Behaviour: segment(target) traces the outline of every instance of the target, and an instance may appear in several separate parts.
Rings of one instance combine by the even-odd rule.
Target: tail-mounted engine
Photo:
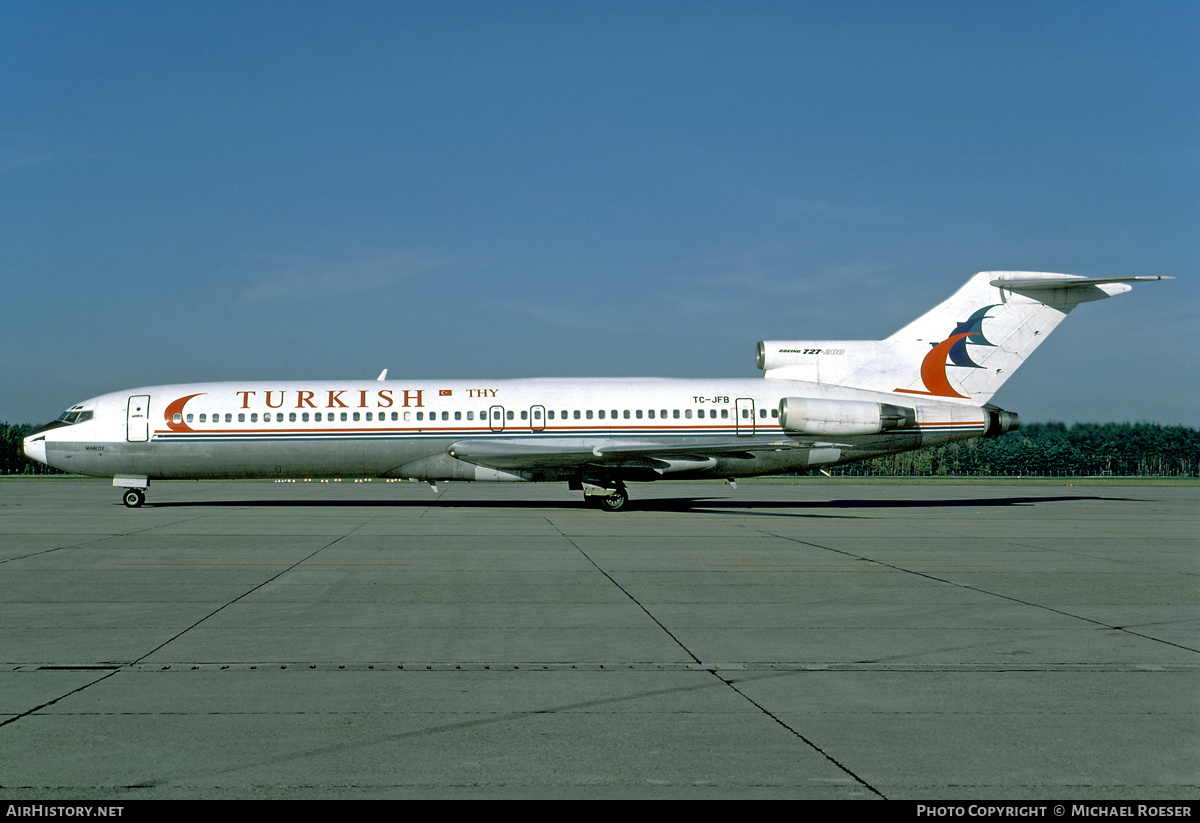
[[[916,427],[916,414],[913,408],[869,401],[847,400],[834,400],[788,397],[780,401],[780,423],[785,430],[812,435],[868,435],[892,430]]]
[[[988,437],[996,437],[1006,432],[1019,430],[1019,417],[1017,413],[1005,411],[989,403],[983,407],[988,417],[988,426],[983,436]]]

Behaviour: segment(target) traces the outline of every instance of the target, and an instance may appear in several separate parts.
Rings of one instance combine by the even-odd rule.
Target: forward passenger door
[[[149,403],[150,397],[146,395],[129,396],[127,407],[127,442],[148,442],[149,426]]]

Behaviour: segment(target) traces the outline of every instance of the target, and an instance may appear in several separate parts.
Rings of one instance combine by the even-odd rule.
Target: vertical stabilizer
[[[1160,277],[1088,278],[1065,274],[1034,272],[982,272],[972,277],[954,295],[882,341],[855,341],[810,343],[787,341],[760,344],[760,365],[767,369],[766,376],[793,379],[813,379],[828,384],[949,401],[985,404],[1017,368],[1076,305],[1130,291],[1132,282],[1165,279]],[[824,353],[826,360],[839,360],[837,369],[815,367]],[[764,350],[775,356],[764,361]]]

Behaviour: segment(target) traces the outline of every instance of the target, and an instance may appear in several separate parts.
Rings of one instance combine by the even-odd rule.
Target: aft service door
[[[735,402],[736,431],[738,436],[752,436],[755,432],[755,411],[753,399],[747,398],[738,398]]]
[[[546,414],[544,406],[536,405],[531,407],[529,412],[530,420],[530,427],[532,431],[544,431],[546,425],[545,420]]]
[[[127,442],[144,442],[148,440],[149,424],[149,396],[142,395],[138,396],[132,396],[128,399],[127,414]]]

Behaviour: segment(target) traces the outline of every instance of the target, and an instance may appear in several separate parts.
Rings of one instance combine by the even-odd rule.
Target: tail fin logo
[[[950,384],[946,370],[948,366],[971,368],[983,368],[971,359],[967,344],[995,347],[983,333],[982,324],[988,312],[1000,304],[993,304],[977,310],[965,321],[959,323],[947,338],[936,344],[922,360],[920,374],[926,391],[898,388],[892,391],[920,395],[967,398]]]

